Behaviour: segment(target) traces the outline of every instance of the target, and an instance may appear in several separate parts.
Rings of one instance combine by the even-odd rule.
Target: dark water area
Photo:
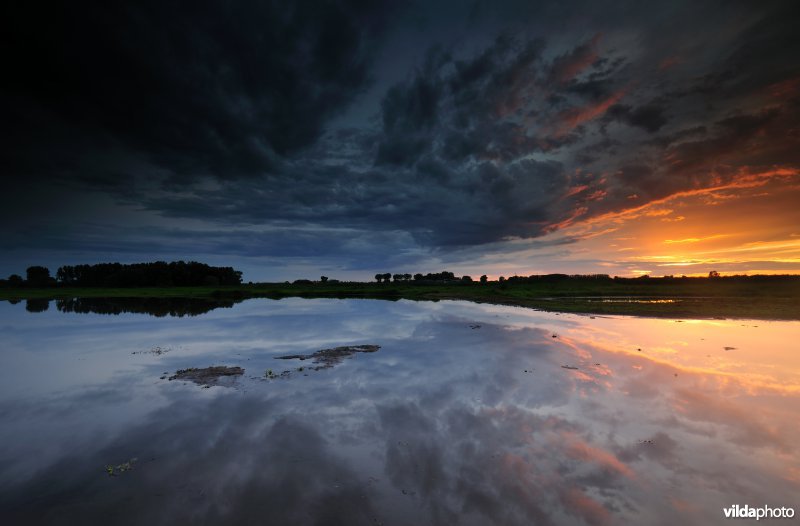
[[[254,300],[220,305],[160,303],[149,317],[142,308],[113,299],[31,306],[0,302],[0,524],[379,524],[702,525],[727,523],[722,509],[732,505],[800,507],[800,322],[733,320],[679,320],[568,315],[455,301],[431,302],[314,299]]]
[[[117,297],[113,298],[70,298],[53,300],[56,309],[61,312],[90,313],[117,315],[125,313],[134,313],[147,314],[159,317],[170,316],[174,317],[197,316],[219,308],[231,308],[237,302],[242,300],[226,300],[203,298],[196,298],[156,297],[152,298],[142,297]],[[45,299],[27,299],[26,308],[29,312],[42,312],[48,310],[50,301]]]

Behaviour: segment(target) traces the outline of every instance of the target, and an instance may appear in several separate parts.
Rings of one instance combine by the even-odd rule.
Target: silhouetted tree
[[[187,286],[210,285],[216,279],[216,285],[237,285],[241,283],[241,272],[229,267],[213,267],[203,263],[182,261],[167,263],[159,260],[159,262],[130,264],[108,263],[89,265],[61,266],[56,273],[58,281],[66,285],[73,285],[89,287],[143,287],[166,286]]]
[[[711,278],[719,278],[720,276],[719,272],[715,270],[713,270],[709,272],[708,277]]]
[[[374,277],[378,283],[381,283],[383,279],[383,274],[377,273]]]
[[[470,283],[473,281],[470,275],[463,275],[461,279],[462,282]]]
[[[480,282],[483,284],[486,284],[488,280],[487,276],[486,275],[482,275],[480,278]]]
[[[429,273],[419,278],[420,280],[429,281],[453,281],[457,279],[453,273],[447,271],[443,271],[438,273]]]
[[[51,284],[50,272],[48,268],[41,266],[31,266],[26,269],[27,283],[29,286],[42,287]]]
[[[20,275],[17,274],[13,274],[9,276],[8,281],[9,286],[16,287],[22,286],[24,284],[24,280],[23,279]]]
[[[408,281],[411,280],[412,276],[411,274],[406,273],[404,274],[403,275],[403,279],[404,281]]]
[[[57,281],[65,285],[70,285],[74,283],[76,279],[75,274],[75,267],[71,266],[63,266],[57,269],[56,276]]]
[[[385,283],[389,283],[390,280],[392,276],[391,273],[384,273],[382,276]]]
[[[423,279],[424,277],[421,273],[418,273],[414,274],[413,278],[415,281],[419,281]]]
[[[320,281],[323,283],[326,283],[328,281],[328,277],[323,275],[323,276],[320,277]]]

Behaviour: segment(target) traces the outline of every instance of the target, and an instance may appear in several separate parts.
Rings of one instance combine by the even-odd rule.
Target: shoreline
[[[0,300],[15,303],[25,300],[65,300],[75,298],[120,298],[150,300],[200,300],[234,302],[257,298],[278,299],[293,297],[309,298],[401,300],[426,301],[455,300],[522,307],[551,312],[594,315],[623,315],[658,318],[800,320],[800,293],[791,288],[760,286],[757,294],[750,290],[728,290],[709,287],[674,287],[667,291],[607,287],[579,288],[569,286],[543,287],[516,285],[502,287],[492,284],[434,285],[357,283],[331,284],[260,284],[218,287],[104,288],[79,288],[73,287],[0,289]]]

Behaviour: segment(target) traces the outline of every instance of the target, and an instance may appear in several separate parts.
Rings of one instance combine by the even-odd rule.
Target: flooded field
[[[738,505],[800,508],[800,322],[737,320],[682,320],[567,315],[465,302],[283,299],[222,304],[158,305],[151,311],[118,303],[50,305],[0,302],[0,516],[3,524],[465,524],[607,524],[702,525],[727,523],[722,508]]]

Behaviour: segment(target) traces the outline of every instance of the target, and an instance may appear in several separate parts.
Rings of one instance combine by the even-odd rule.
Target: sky
[[[117,261],[195,260],[242,269],[245,281],[281,281],[318,276],[366,281],[378,273],[451,272],[492,277],[560,272],[636,276],[779,273],[800,273],[800,5],[795,1],[483,1],[368,2],[360,0],[276,2],[181,2],[145,0],[134,2],[35,3],[6,1],[1,9],[0,156],[4,190],[0,195],[0,276],[24,272],[26,267]]]

